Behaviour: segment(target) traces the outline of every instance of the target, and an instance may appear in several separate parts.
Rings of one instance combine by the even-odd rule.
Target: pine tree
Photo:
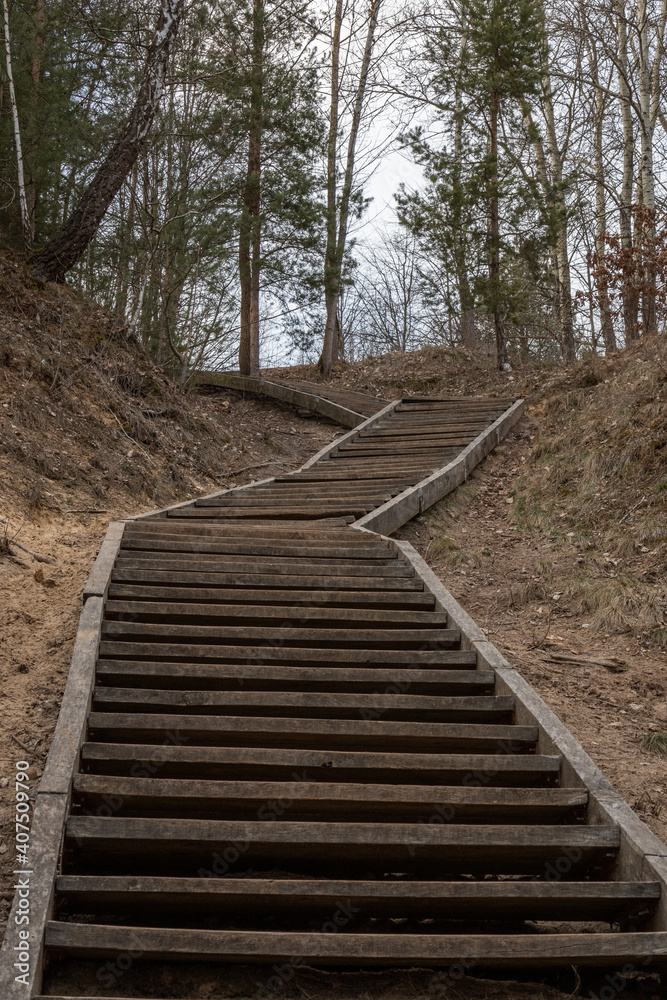
[[[483,114],[486,123],[488,142],[485,170],[485,183],[489,217],[488,242],[488,307],[493,316],[496,340],[497,363],[500,369],[507,364],[501,260],[501,239],[499,206],[502,190],[499,174],[499,132],[503,113],[508,105],[519,106],[528,96],[539,93],[543,39],[543,23],[539,0],[464,0],[464,14],[468,44],[464,50],[462,64],[462,88]]]
[[[420,231],[440,240],[442,250],[456,277],[461,315],[468,314],[462,327],[470,337],[470,313],[474,292],[493,319],[498,367],[507,366],[505,323],[512,306],[514,290],[503,270],[503,258],[510,249],[501,231],[501,200],[511,193],[511,212],[515,213],[534,197],[534,192],[520,186],[509,162],[501,172],[501,124],[519,116],[522,103],[530,96],[539,93],[543,34],[540,0],[463,0],[454,10],[454,24],[441,29],[429,43],[426,56],[431,70],[431,99],[447,113],[448,127],[445,148],[435,149],[418,129],[405,139],[427,171],[430,184],[426,192],[398,197],[402,219],[419,235]],[[479,269],[480,257],[485,263],[486,275],[483,281]]]

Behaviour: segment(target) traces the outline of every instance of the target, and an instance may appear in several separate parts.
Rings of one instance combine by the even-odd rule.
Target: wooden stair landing
[[[31,834],[32,918],[28,980],[17,983],[14,966],[20,901],[15,899],[0,965],[0,997],[16,1000],[63,996],[62,982],[91,997],[117,996],[116,980],[95,974],[125,955],[134,956],[123,975],[123,995],[145,996],[147,977],[137,978],[146,962],[181,962],[192,985],[180,1000],[200,995],[198,971],[211,962],[280,965],[475,967],[626,966],[658,971],[667,960],[666,849],[634,815],[560,722],[485,637],[410,545],[383,535],[455,487],[519,417],[521,405],[508,400],[408,399],[388,404],[294,473],[112,524],[85,590],[84,609],[58,726],[39,790]]]

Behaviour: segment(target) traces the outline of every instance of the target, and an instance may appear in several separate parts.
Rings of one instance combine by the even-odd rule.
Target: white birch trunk
[[[6,70],[8,81],[8,89],[12,115],[17,165],[17,178],[23,240],[26,253],[31,253],[33,249],[33,232],[26,194],[24,171],[24,166],[19,117],[14,84],[11,51],[11,38],[9,20],[8,0],[3,1],[5,53],[6,57]]]

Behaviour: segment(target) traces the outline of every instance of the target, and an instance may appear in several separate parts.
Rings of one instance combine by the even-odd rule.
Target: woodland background
[[[440,0],[403,6],[384,0],[205,0],[130,0],[3,0],[4,56],[0,63],[0,243],[21,253],[39,251],[62,230],[141,96],[154,41],[169,7],[177,10],[178,24],[150,132],[142,141],[103,220],[68,275],[68,282],[124,317],[156,362],[185,383],[196,368],[236,368],[239,348],[241,369],[317,361],[327,329],[321,364],[432,345],[462,348],[517,365],[521,360],[557,362],[608,352],[663,331],[666,317],[667,221],[664,162],[667,128],[664,100],[666,0]],[[390,186],[398,153],[414,165],[407,184],[394,184],[392,210],[373,221],[374,172]]]

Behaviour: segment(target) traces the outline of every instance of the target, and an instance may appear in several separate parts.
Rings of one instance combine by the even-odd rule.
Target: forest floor
[[[565,722],[638,813],[659,836],[667,839],[667,758],[648,748],[667,728],[666,590],[667,568],[667,344],[662,340],[623,352],[611,360],[591,359],[566,370],[530,365],[502,375],[477,358],[434,348],[339,367],[331,383],[390,398],[406,393],[523,395],[528,402],[526,418],[460,490],[399,532],[416,546],[454,594]],[[38,780],[55,726],[79,614],[81,590],[109,520],[293,469],[342,431],[330,423],[304,418],[278,404],[221,391],[209,396],[181,393],[144,355],[120,322],[67,288],[32,283],[11,259],[0,256],[0,591],[0,922],[6,915],[11,897],[13,860],[9,832],[9,780],[15,759],[28,757]],[[302,970],[286,988],[288,996],[345,1000],[411,1000],[426,996],[456,1000],[563,1000],[577,989],[576,979],[546,986],[474,979],[433,986],[423,971],[355,977]],[[229,982],[229,997],[259,997],[266,972],[248,970]],[[654,981],[624,988],[624,997],[656,996]],[[311,368],[291,369],[297,377],[318,378]],[[219,995],[220,981],[212,974],[210,997]],[[39,562],[19,544],[50,560]]]

